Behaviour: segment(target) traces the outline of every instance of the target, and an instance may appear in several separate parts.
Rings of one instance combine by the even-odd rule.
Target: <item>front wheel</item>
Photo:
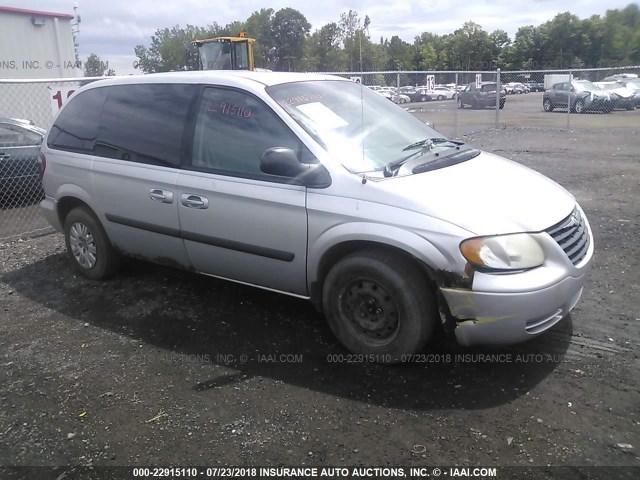
[[[439,95],[437,98],[438,101],[442,101],[446,98],[442,95]]]
[[[545,112],[552,112],[554,108],[551,101],[548,98],[543,100],[543,108]]]
[[[578,99],[575,104],[574,107],[574,111],[579,114],[585,113],[584,112],[584,101],[580,99]]]
[[[327,275],[323,290],[323,308],[330,327],[340,342],[350,351],[361,354],[376,355],[375,360],[384,363],[397,363],[402,361],[404,355],[415,353],[426,344],[433,332],[437,317],[434,297],[424,277],[416,265],[399,255],[373,250],[353,253],[339,261]]]
[[[119,258],[100,223],[93,213],[87,207],[77,207],[70,211],[64,222],[64,231],[68,257],[73,267],[77,272],[90,279],[97,280],[106,278],[115,272],[119,265]]]

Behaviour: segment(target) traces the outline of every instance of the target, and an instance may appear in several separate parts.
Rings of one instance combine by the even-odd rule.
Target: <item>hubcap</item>
[[[400,319],[397,305],[386,289],[374,281],[361,279],[353,282],[344,289],[341,298],[340,306],[342,315],[347,321],[349,329],[362,341],[369,344],[378,345],[389,344],[395,337],[399,329]]]
[[[89,269],[94,267],[97,261],[97,250],[94,238],[91,232],[87,226],[79,222],[72,224],[69,234],[70,245],[72,254],[78,263],[84,268]]]

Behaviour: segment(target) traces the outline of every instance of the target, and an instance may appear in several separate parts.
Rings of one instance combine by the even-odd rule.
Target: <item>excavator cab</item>
[[[246,37],[245,32],[240,32],[239,37],[218,37],[202,40],[196,40],[192,42],[198,51],[199,65],[200,70],[255,70],[253,47],[255,39]]]

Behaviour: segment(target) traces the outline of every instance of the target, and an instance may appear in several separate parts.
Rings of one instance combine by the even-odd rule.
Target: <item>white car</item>
[[[436,87],[432,90],[429,90],[428,93],[432,99],[437,100],[450,100],[454,98],[456,94],[456,91],[443,86],[444,87]]]

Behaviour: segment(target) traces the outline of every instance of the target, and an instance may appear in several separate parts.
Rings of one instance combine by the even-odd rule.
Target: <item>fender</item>
[[[444,271],[451,271],[453,265],[457,266],[455,274],[464,275],[464,262],[457,258],[452,257],[449,252],[458,249],[450,250],[440,249],[423,237],[413,232],[390,225],[366,222],[352,222],[332,227],[321,234],[313,243],[309,245],[307,263],[307,277],[308,287],[312,292],[312,285],[320,279],[320,268],[324,255],[334,247],[346,242],[355,241],[373,242],[394,247],[406,252],[421,261],[435,272]]]

